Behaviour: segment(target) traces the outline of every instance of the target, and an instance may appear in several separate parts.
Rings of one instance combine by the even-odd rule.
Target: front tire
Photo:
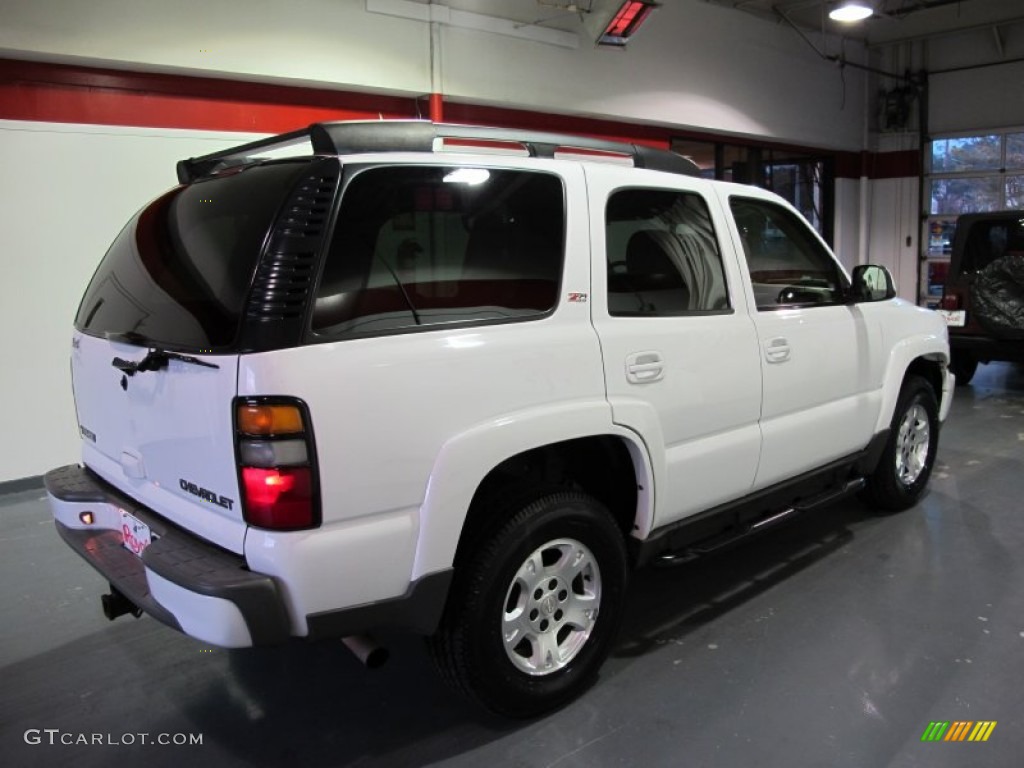
[[[867,480],[864,496],[868,503],[882,510],[893,512],[908,508],[917,502],[925,489],[933,467],[939,436],[939,409],[934,390],[926,380],[918,376],[909,376],[903,384],[894,413],[888,440],[877,467]]]
[[[609,512],[593,498],[571,490],[545,494],[525,505],[488,536],[458,567],[439,630],[428,642],[431,654],[443,677],[459,691],[495,713],[513,717],[531,717],[560,706],[580,694],[594,680],[615,639],[621,616],[627,579],[627,560],[623,536]]]

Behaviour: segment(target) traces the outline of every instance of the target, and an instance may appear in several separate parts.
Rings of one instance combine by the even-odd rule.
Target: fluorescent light
[[[848,0],[830,11],[829,16],[831,19],[842,22],[854,22],[863,20],[873,15],[873,11],[872,7],[862,0]]]
[[[660,5],[654,0],[625,0],[597,39],[597,45],[604,45],[624,47],[645,21],[653,10]]]

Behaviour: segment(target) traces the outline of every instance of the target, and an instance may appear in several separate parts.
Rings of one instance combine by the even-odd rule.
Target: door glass
[[[609,313],[614,316],[669,316],[729,310],[729,304],[721,255],[708,210],[703,198],[696,194],[654,189],[629,189],[613,193],[608,202],[606,219]]]
[[[796,306],[809,306],[833,304],[844,300],[847,284],[835,261],[802,219],[787,208],[760,199],[732,197],[730,205],[743,244],[758,309],[767,310]]]

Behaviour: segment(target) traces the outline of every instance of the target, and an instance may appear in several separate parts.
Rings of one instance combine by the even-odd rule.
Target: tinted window
[[[609,199],[606,216],[607,262],[609,313],[614,316],[671,316],[702,312],[729,310],[729,306],[722,260],[706,204],[699,195],[665,190],[629,189],[616,192]]]
[[[784,306],[830,304],[843,301],[846,293],[847,281],[830,253],[812,233],[807,223],[787,208],[763,200],[746,198],[730,198],[730,204],[742,242],[758,309],[772,309]]]
[[[972,224],[965,245],[961,265],[961,272],[975,272],[983,270],[990,264],[1008,254],[1024,255],[1024,218],[1020,219],[1000,219],[989,221],[977,221]]]
[[[162,346],[193,349],[225,348],[234,340],[264,240],[284,197],[306,166],[305,162],[261,166],[175,188],[147,206],[128,223],[111,246],[88,286],[76,318],[76,327],[85,333],[133,338]]]
[[[447,323],[499,321],[535,317],[551,310],[556,304],[561,272],[564,235],[563,185],[556,176],[522,171],[426,166],[368,168],[355,174],[344,193],[333,240],[318,289],[312,329],[321,334],[345,336],[378,333]]]

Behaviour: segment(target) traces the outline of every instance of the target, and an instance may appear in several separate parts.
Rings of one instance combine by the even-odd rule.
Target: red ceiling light
[[[649,16],[652,11],[661,4],[652,0],[626,0],[620,7],[597,40],[597,45],[602,45],[624,47]]]

